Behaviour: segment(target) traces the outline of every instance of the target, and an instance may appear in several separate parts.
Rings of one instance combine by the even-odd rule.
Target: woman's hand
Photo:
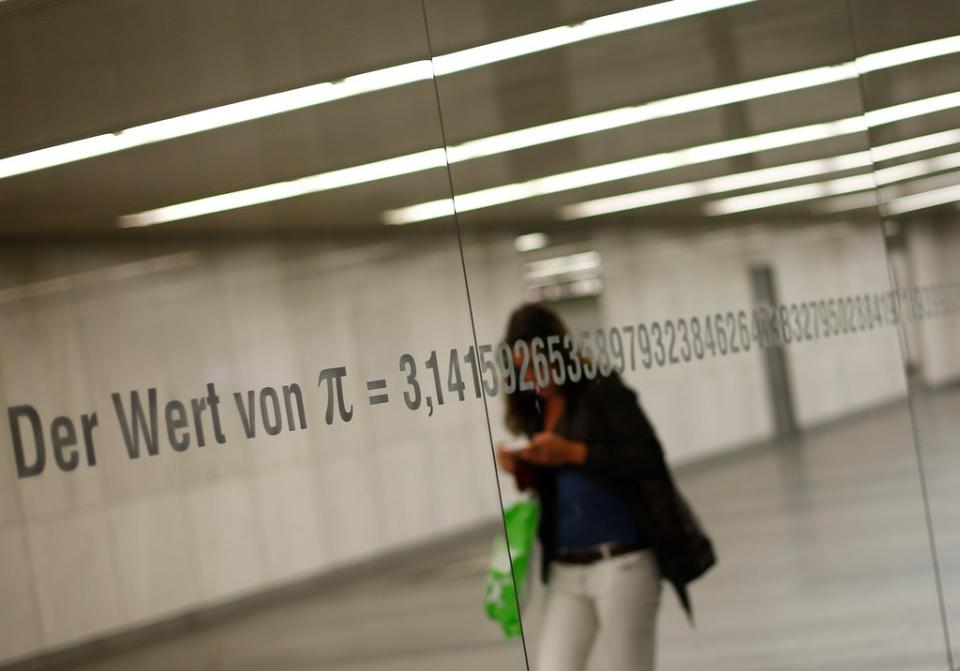
[[[506,473],[515,474],[517,465],[516,461],[519,453],[515,450],[509,449],[504,443],[500,443],[496,447],[495,451],[497,464],[502,471]]]
[[[585,463],[587,456],[587,446],[583,443],[568,440],[550,431],[546,431],[534,435],[531,441],[530,446],[516,456],[536,464],[547,465],[575,464],[579,465]]]

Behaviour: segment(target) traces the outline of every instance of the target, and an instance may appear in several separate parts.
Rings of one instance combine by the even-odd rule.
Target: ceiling
[[[850,7],[842,0],[762,0],[605,36],[440,77],[0,179],[0,236],[196,234],[381,231],[384,211],[449,197],[451,181],[458,195],[653,154],[836,119],[957,90],[960,55],[949,55],[879,71],[865,77],[684,113],[457,163],[418,172],[139,229],[117,228],[122,215],[427,150],[519,129],[755,79],[850,61],[857,55],[960,34],[960,5],[952,0],[854,0]],[[6,0],[0,3],[1,158],[276,92],[418,60],[450,52],[649,4],[617,0],[427,0],[425,22],[420,0],[164,0],[120,1]],[[465,226],[591,225],[599,221],[660,222],[703,219],[703,196],[561,225],[557,209],[581,201],[865,150],[866,133],[852,134],[653,172],[463,212],[459,221]],[[959,113],[951,109],[880,127],[870,132],[874,143],[885,143],[958,127]],[[813,200],[740,215],[772,221],[817,216]],[[410,229],[453,225],[449,217],[411,225]],[[912,160],[947,150],[941,149],[899,159]],[[867,169],[830,173],[831,179]]]

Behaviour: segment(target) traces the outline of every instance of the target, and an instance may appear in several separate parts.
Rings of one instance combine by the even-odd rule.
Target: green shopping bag
[[[502,535],[495,539],[492,552],[491,566],[486,579],[484,606],[489,618],[500,623],[507,638],[513,638],[521,634],[518,600],[523,594],[540,514],[539,502],[533,500],[526,500],[513,504],[504,511],[505,525],[509,542],[509,551]],[[511,575],[511,558],[513,570]]]

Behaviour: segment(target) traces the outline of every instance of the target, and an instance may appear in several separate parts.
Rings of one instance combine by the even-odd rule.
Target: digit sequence
[[[399,357],[399,371],[405,384],[403,399],[410,411],[425,407],[429,414],[450,399],[494,397],[501,393],[530,392],[548,385],[561,385],[621,374],[741,354],[757,348],[781,347],[898,326],[904,322],[944,318],[960,314],[960,282],[948,283],[771,305],[764,302],[752,308],[713,312],[641,322],[522,341],[472,346],[463,355],[454,347],[445,355],[434,350],[421,360],[406,352]]]

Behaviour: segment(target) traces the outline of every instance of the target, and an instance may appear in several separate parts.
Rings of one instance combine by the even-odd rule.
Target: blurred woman
[[[611,671],[649,671],[654,668],[655,632],[662,577],[672,582],[687,613],[691,613],[685,585],[714,563],[712,547],[674,487],[658,438],[640,407],[635,393],[624,385],[615,374],[587,379],[586,370],[596,369],[595,363],[578,355],[559,316],[541,304],[526,304],[514,311],[508,322],[506,341],[512,348],[516,370],[524,370],[528,391],[520,391],[520,383],[507,398],[507,429],[530,440],[521,450],[498,444],[497,457],[501,469],[514,475],[520,490],[534,488],[541,505],[540,538],[543,562],[541,574],[548,586],[536,671],[583,671],[592,646],[599,645]],[[549,340],[566,344],[563,355],[564,375],[551,374],[546,384],[537,384],[532,363],[522,361],[536,342],[539,347]]]

